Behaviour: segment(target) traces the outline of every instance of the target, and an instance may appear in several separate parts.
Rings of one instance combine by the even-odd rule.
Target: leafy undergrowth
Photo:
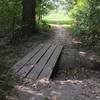
[[[100,20],[100,9],[97,7],[100,5],[98,1],[94,0],[86,0],[82,1],[84,0],[79,0],[79,2],[78,0],[72,9],[69,13],[70,17],[74,18],[75,20],[74,26],[74,30],[73,34],[80,38],[84,44],[88,46],[93,46],[97,44],[95,43],[98,43],[100,39],[100,29],[99,31],[100,27],[100,22],[99,24]]]
[[[10,80],[12,80],[9,73],[8,74],[8,69],[6,65],[2,64],[0,64],[0,100],[6,100],[8,98],[8,94],[9,95],[13,85],[12,86],[13,81]]]
[[[76,38],[76,40],[80,41],[80,45],[77,46],[92,48],[95,47],[99,47],[100,45],[100,36],[98,36],[100,35],[96,36],[92,35],[94,36],[90,35],[85,35],[85,32],[84,35],[79,34],[81,35],[77,35],[73,32],[72,34],[73,38]]]

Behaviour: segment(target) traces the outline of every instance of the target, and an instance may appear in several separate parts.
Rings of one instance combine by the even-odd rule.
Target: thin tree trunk
[[[16,21],[15,16],[13,16],[12,28],[12,34],[14,34],[15,30],[15,19]]]

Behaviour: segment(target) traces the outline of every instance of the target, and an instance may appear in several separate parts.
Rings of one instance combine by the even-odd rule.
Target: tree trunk
[[[36,22],[36,17],[35,19],[36,12],[35,11],[36,1],[34,0],[23,0],[23,15],[22,13],[23,19],[23,28],[24,30],[23,31],[24,33],[29,32],[33,32],[34,31],[36,27],[35,28]]]

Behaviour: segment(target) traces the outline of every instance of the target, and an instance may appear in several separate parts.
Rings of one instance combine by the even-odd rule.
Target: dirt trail
[[[52,39],[49,40],[49,42],[52,42],[58,44],[64,45],[64,48],[62,52],[61,56],[53,73],[52,77],[53,81],[42,80],[38,81],[35,83],[28,81],[23,84],[18,84],[15,86],[17,95],[19,99],[20,100],[100,100],[100,72],[90,69],[95,66],[94,61],[99,59],[99,58],[96,53],[98,52],[93,52],[93,50],[91,50],[85,47],[84,48],[79,46],[82,43],[73,38],[72,37],[69,31],[64,28],[60,26],[53,26],[54,31],[54,35]]]
[[[85,79],[96,78],[100,78],[99,72],[93,70],[91,69],[97,68],[97,70],[100,64],[99,61],[100,63],[100,55],[99,50],[100,48],[94,47],[95,48],[90,48],[82,46],[83,45],[82,42],[77,39],[73,38],[69,30],[64,28],[60,26],[56,26],[55,31],[55,35],[56,33],[54,41],[63,45],[64,47],[63,51],[62,52],[61,56],[54,72],[53,78],[55,79],[53,80],[58,80],[75,79],[81,79],[81,80]]]
[[[67,30],[68,29],[66,29],[62,26],[58,25],[54,25],[55,26],[52,26],[53,31],[54,29],[54,35],[52,39],[50,40],[51,42],[63,45],[65,44],[70,46],[70,45],[72,42],[72,38]]]

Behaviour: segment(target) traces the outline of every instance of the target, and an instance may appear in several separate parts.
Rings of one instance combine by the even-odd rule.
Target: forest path
[[[27,79],[25,83],[20,85],[17,85],[15,86],[17,95],[19,99],[20,100],[100,100],[100,72],[89,69],[91,65],[91,68],[93,65],[91,61],[92,58],[92,60],[97,58],[96,54],[92,51],[86,48],[87,47],[82,47],[78,46],[82,43],[79,41],[78,41],[72,37],[69,31],[61,26],[57,25],[58,26],[53,26],[54,34],[53,38],[52,38],[48,41],[51,42],[64,45],[64,47],[63,51],[52,76],[53,81],[48,81],[44,79],[40,80],[35,83],[30,80]]]
[[[54,36],[52,37],[50,41],[54,43],[56,43],[64,45],[65,44],[70,45],[72,42],[72,38],[69,31],[67,29],[60,25],[52,25],[52,28],[54,32]]]

